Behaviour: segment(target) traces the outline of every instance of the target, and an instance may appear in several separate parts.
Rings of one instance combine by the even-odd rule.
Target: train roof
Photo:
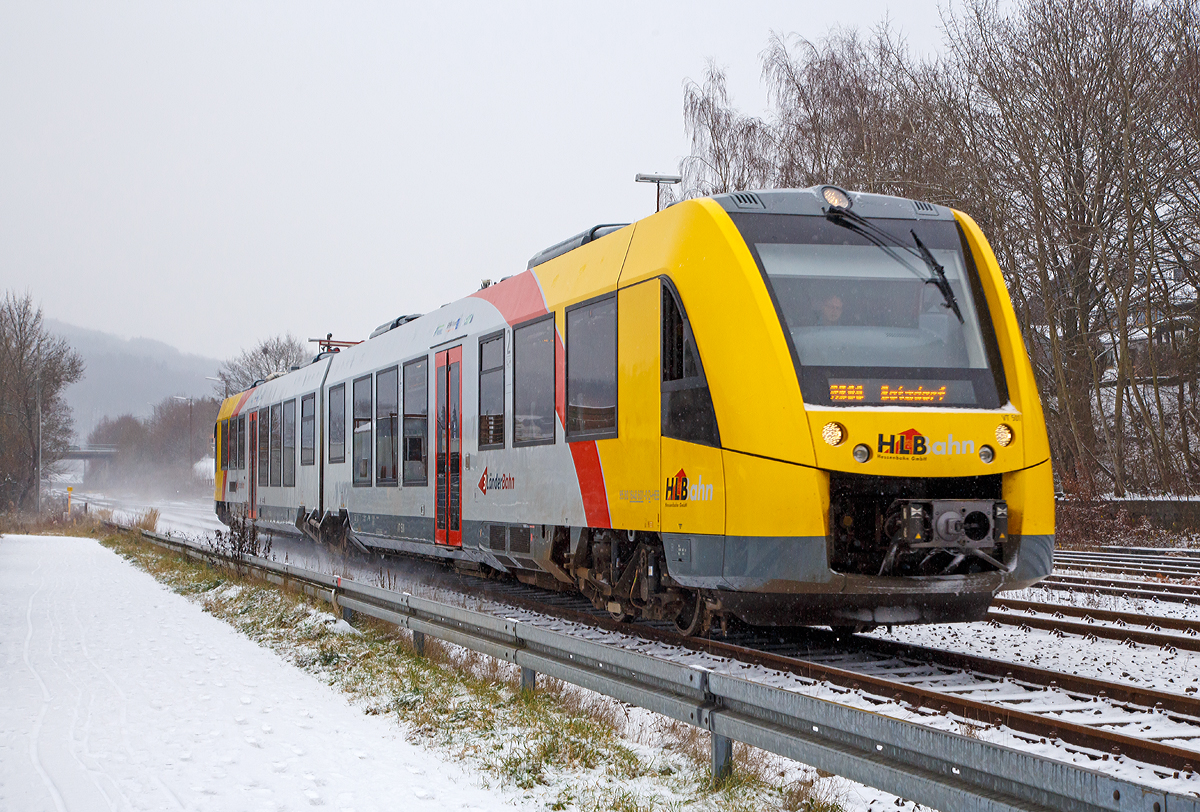
[[[734,192],[712,196],[714,200],[728,212],[764,212],[774,214],[803,215],[824,215],[829,206],[822,194],[829,187],[828,183],[803,189],[784,189]],[[849,197],[854,213],[869,218],[954,220],[951,208],[926,202],[891,196],[841,190],[840,187],[831,187],[843,192]]]

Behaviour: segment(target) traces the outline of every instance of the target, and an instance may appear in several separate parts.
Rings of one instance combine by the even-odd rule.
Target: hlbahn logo
[[[705,501],[711,501],[713,492],[713,485],[704,483],[702,475],[698,477],[696,483],[690,487],[688,478],[685,471],[681,468],[674,477],[667,478],[664,500],[670,502]]]
[[[489,475],[486,467],[478,484],[480,491],[485,495],[491,490],[511,490],[515,488],[515,478],[509,474],[501,474]]]
[[[919,457],[929,454],[941,455],[975,454],[974,441],[955,441],[952,434],[944,440],[932,441],[915,429],[910,429],[903,432],[885,437],[881,432],[878,436],[877,450],[880,455]]]

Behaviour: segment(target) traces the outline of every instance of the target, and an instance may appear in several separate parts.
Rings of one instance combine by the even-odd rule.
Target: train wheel
[[[700,634],[704,625],[705,613],[705,603],[698,592],[689,591],[684,603],[684,607],[674,621],[675,628],[682,635],[688,637]]]

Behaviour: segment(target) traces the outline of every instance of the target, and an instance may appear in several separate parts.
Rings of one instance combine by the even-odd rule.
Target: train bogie
[[[974,223],[962,213],[893,198],[855,195],[852,209],[828,204],[819,188],[686,201],[631,226],[597,228],[539,255],[524,272],[420,318],[398,321],[369,340],[227,399],[219,416],[220,464],[216,493],[218,513],[365,549],[442,557],[468,568],[509,573],[529,583],[580,591],[615,616],[672,619],[689,634],[726,615],[761,624],[869,625],[978,619],[997,591],[1030,585],[1050,572],[1054,504],[1045,431],[1032,373],[995,258]]]

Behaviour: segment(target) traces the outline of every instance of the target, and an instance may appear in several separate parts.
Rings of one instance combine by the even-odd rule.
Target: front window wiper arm
[[[947,308],[951,309],[961,324],[965,322],[950,284],[943,268],[913,230],[909,230],[918,248],[912,248],[887,231],[848,209],[841,207],[831,206],[826,215],[829,220],[856,232],[884,250],[919,276],[918,272],[893,250],[892,246],[899,247],[922,260],[931,274],[929,278],[922,277],[928,283],[934,284],[942,295]],[[890,244],[885,243],[885,238]]]
[[[918,249],[921,253],[922,258],[937,278],[929,280],[935,283],[942,294],[946,304],[953,312],[961,323],[965,323],[957,301],[942,265],[937,262],[930,251],[920,239],[914,230],[909,230]]]
[[[895,250],[898,246],[910,253],[914,253],[912,249],[904,245],[894,237],[863,218],[839,207],[832,207],[826,216],[831,221],[858,234],[882,250],[905,267],[920,279],[928,281],[924,275]]]

